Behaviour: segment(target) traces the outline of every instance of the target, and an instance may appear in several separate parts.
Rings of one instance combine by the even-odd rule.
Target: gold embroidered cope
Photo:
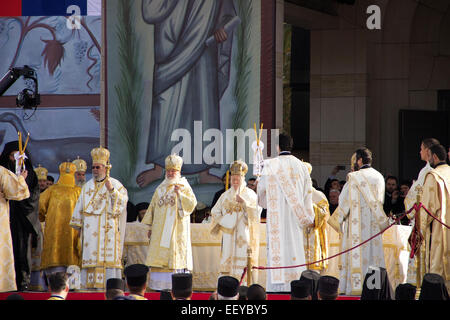
[[[185,178],[181,178],[173,182],[166,179],[158,186],[153,195],[150,204],[144,217],[142,223],[149,225],[152,231],[146,261],[146,265],[152,267],[151,272],[155,272],[157,268],[168,271],[172,271],[178,269],[185,269],[192,270],[192,252],[190,236],[190,215],[197,204],[196,198],[189,184]],[[176,195],[174,189],[175,184],[180,185],[180,196]]]
[[[14,200],[19,201],[30,197],[29,190],[24,178],[21,176],[17,177],[15,174],[1,166],[0,167],[0,276],[0,292],[15,291],[16,289],[16,282],[14,266],[14,260],[11,235],[10,231],[9,210],[9,205],[8,200]]]
[[[99,183],[91,179],[84,185],[75,207],[70,223],[72,227],[77,228],[81,230],[81,239],[82,247],[81,266],[82,278],[86,273],[86,283],[80,284],[85,288],[104,288],[106,283],[106,273],[107,269],[122,269],[122,258],[123,246],[126,224],[126,207],[128,199],[127,191],[118,180],[110,177],[109,178],[114,188],[112,192],[108,192],[104,181]]]
[[[258,264],[259,248],[259,220],[261,208],[257,206],[257,196],[254,191],[246,187],[245,181],[237,191],[232,187],[222,194],[211,211],[213,219],[211,233],[216,234],[222,230],[222,245],[220,265],[220,274],[232,276],[240,280],[244,269],[247,265],[247,259],[248,255],[247,250],[250,247],[252,251],[251,257],[252,265],[256,266]],[[252,273],[252,280],[254,283],[258,281],[258,273],[255,269]],[[236,198],[238,193],[245,203],[237,203]],[[246,284],[247,279],[245,278],[242,284]]]

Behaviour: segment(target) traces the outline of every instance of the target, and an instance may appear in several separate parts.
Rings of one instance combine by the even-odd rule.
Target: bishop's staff
[[[263,131],[263,123],[261,123],[260,128],[259,135],[257,131],[256,123],[254,123],[255,140],[252,145],[252,148],[254,152],[253,165],[253,175],[257,177],[257,180],[261,176],[264,164],[264,160],[263,155],[264,144],[261,140],[261,136]],[[252,261],[251,263],[252,255],[252,249],[249,247],[247,251],[247,286],[251,286],[253,277],[252,274]]]
[[[106,166],[106,177],[109,178],[110,176],[110,171],[112,167],[112,166],[108,160],[108,162]]]

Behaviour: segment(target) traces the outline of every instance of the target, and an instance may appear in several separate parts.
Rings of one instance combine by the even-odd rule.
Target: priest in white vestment
[[[419,278],[421,281],[426,273],[433,273],[442,276],[450,293],[450,263],[449,259],[450,251],[450,230],[443,224],[450,225],[450,167],[446,161],[447,154],[445,149],[442,145],[438,144],[430,147],[428,152],[430,165],[433,169],[426,175],[423,187],[423,193],[421,199],[422,204],[436,219],[429,215],[424,208],[420,209],[419,217],[420,225],[420,231],[425,239],[420,247],[420,256],[421,266]]]
[[[186,178],[180,176],[183,160],[177,155],[170,155],[165,159],[166,178],[156,189],[152,197],[150,204],[144,217],[142,223],[150,226],[151,232],[150,242],[147,256],[145,264],[150,267],[150,289],[157,290],[172,289],[171,277],[173,273],[192,271],[193,267],[192,255],[190,221],[190,216],[197,204],[196,198]]]
[[[305,257],[303,231],[304,227],[314,227],[315,215],[312,200],[312,182],[306,165],[301,161],[289,153],[292,148],[292,138],[280,133],[279,140],[279,156],[273,159],[264,160],[264,167],[257,188],[259,205],[267,209],[267,263],[267,267],[281,267],[305,264]],[[301,267],[267,270],[267,281],[266,292],[290,292],[290,281],[299,279],[306,266]]]
[[[231,187],[222,194],[211,211],[213,219],[211,233],[216,234],[221,231],[222,233],[222,241],[220,267],[220,276],[226,275],[234,277],[240,280],[243,274],[243,270],[247,266],[248,254],[247,250],[251,248],[251,259],[253,267],[258,265],[259,249],[259,220],[261,208],[258,207],[256,193],[246,186],[245,177],[248,170],[247,164],[241,160],[237,160],[232,163],[230,167],[231,179]],[[252,270],[252,282],[256,283],[258,279],[256,270]],[[241,285],[250,285],[245,276]]]
[[[342,234],[342,251],[356,246],[383,230],[389,225],[389,221],[383,210],[383,206],[385,190],[385,184],[383,176],[376,170],[371,167],[372,159],[372,152],[366,148],[356,150],[356,159],[355,171],[348,174],[347,179],[339,198],[339,205],[332,215],[328,222],[336,231]],[[365,244],[346,253],[341,256],[342,268],[340,275],[340,292],[349,295],[361,295],[364,278],[370,266],[385,268],[385,263],[382,239],[381,234]]]
[[[109,158],[111,153],[106,149],[101,147],[92,149],[91,154],[93,163],[92,168],[93,178],[84,184],[74,210],[70,223],[72,227],[81,230],[81,289],[105,289],[107,280],[111,278],[122,278],[122,255],[126,224],[126,209],[128,198],[127,191],[119,181],[109,176],[108,172],[110,168]]]
[[[430,138],[422,140],[420,150],[420,154],[421,160],[426,162],[426,164],[420,171],[417,180],[415,180],[410,189],[404,201],[405,205],[405,210],[407,211],[413,207],[417,200],[417,194],[419,187],[423,187],[426,175],[433,169],[430,165],[428,161],[428,151],[431,146],[440,144],[439,141],[433,138]]]
[[[30,197],[30,193],[27,185],[25,179],[29,173],[25,170],[18,176],[2,166],[0,166],[0,248],[0,292],[14,291],[17,290],[16,281],[16,276],[14,266],[14,259],[11,234],[10,229],[9,200],[19,201]]]
[[[431,146],[440,144],[440,142],[433,138],[428,138],[423,140],[422,140],[420,148],[420,156],[421,160],[426,162],[426,164],[420,171],[417,180],[415,180],[410,188],[408,193],[404,201],[405,211],[407,212],[413,207],[417,200],[418,191],[423,188],[424,183],[426,175],[433,169],[430,165],[428,161],[428,151]],[[409,259],[407,277],[407,282],[412,284],[416,284],[417,280],[417,276],[416,272],[417,268],[416,262],[416,258]],[[416,213],[414,209],[409,215],[411,219],[413,224],[415,223],[414,214]]]

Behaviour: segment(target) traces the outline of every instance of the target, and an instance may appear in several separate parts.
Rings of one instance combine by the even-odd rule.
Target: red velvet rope
[[[421,203],[418,204],[420,205],[414,204],[412,208],[402,215],[396,218],[394,223],[393,223],[378,233],[368,239],[357,245],[334,255],[314,262],[297,265],[292,266],[274,267],[269,267],[253,266],[252,269],[264,270],[277,269],[297,268],[323,262],[324,261],[331,259],[346,253],[355,249],[361,246],[382,234],[383,233],[401,220],[405,216],[414,210],[416,210],[416,216],[422,207],[431,217],[439,222],[447,228],[450,227],[444,223],[436,217],[430,213],[426,207]],[[240,283],[241,285],[247,271],[247,267],[244,267],[243,273],[241,277]]]
[[[439,219],[429,212],[429,211],[421,202],[416,210],[420,210],[420,208],[423,208],[427,213],[429,215],[434,219],[440,223],[448,229],[450,229],[450,227],[444,223]]]
[[[385,232],[386,230],[390,228],[403,218],[405,215],[409,214],[412,210],[416,208],[415,204],[409,211],[405,213],[401,216],[397,218],[396,217],[396,221],[381,231],[370,238],[359,244],[342,252],[338,253],[334,255],[314,262],[297,265],[292,266],[274,267],[261,267],[253,266],[252,269],[264,270],[275,269],[279,269],[296,268],[309,265],[318,263],[331,259],[348,252],[355,249],[356,248],[363,245],[378,236]],[[246,266],[242,274],[240,284],[243,280],[247,270]]]
[[[368,239],[357,245],[334,255],[314,262],[302,264],[300,265],[291,266],[279,267],[253,267],[253,269],[261,269],[259,270],[268,269],[276,269],[295,268],[305,266],[322,262],[331,259],[348,252],[357,248],[361,246],[382,234],[383,233],[394,225],[399,221],[406,215],[410,213],[416,206],[414,205],[409,211],[405,213],[401,216],[396,218],[395,222],[390,225],[378,233]]]

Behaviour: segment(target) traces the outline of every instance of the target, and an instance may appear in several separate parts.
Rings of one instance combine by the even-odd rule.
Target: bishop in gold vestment
[[[71,265],[79,266],[81,250],[78,243],[79,237],[79,231],[70,227],[69,223],[78,198],[80,194],[81,188],[75,185],[74,173],[76,169],[75,163],[65,162],[59,166],[60,176],[56,184],[49,187],[46,191],[41,194],[39,202],[39,213],[40,221],[46,223],[46,227],[44,230],[44,240],[41,261],[41,269],[50,272],[54,272],[57,267],[59,272],[65,272],[67,267]]]
[[[182,158],[176,155],[170,155],[165,159],[166,174],[166,178],[156,189],[152,197],[151,202],[143,219],[142,223],[149,225],[151,230],[150,242],[146,261],[146,265],[151,268],[150,279],[150,288],[155,290],[171,289],[171,275],[175,272],[183,272],[187,270],[192,271],[193,266],[192,257],[190,222],[190,216],[197,204],[196,198],[186,178],[180,177],[180,173],[182,165]]]
[[[259,224],[260,210],[257,203],[257,196],[255,192],[246,186],[245,175],[248,170],[248,166],[242,161],[238,160],[233,162],[230,167],[231,177],[231,187],[222,194],[211,211],[213,220],[211,233],[215,234],[222,230],[222,242],[220,266],[220,275],[227,275],[232,276],[240,280],[244,269],[247,265],[248,254],[247,249],[251,248],[251,255],[252,265],[257,266],[259,254]],[[255,270],[252,273],[252,281],[257,282],[257,274]],[[242,284],[247,286],[246,280],[246,276]]]
[[[9,217],[9,205],[8,200],[14,200],[19,201],[28,198],[30,194],[23,175],[17,176],[13,173],[2,166],[0,166],[0,292],[14,291],[17,290],[14,264],[14,260]]]
[[[108,176],[108,171],[110,167],[109,160],[109,151],[103,147],[92,149],[91,154],[93,162],[93,178],[83,186],[72,216],[70,223],[72,227],[80,230],[82,252],[81,257],[81,289],[105,289],[107,279],[112,278],[122,278],[122,258],[123,246],[126,224],[126,209],[128,198],[127,191],[119,181]]]
[[[327,222],[330,216],[329,208],[329,204],[325,194],[312,187],[312,195],[313,209],[315,214],[314,227],[307,227],[303,229],[304,235],[305,258],[307,263],[309,263],[322,260],[327,258],[329,245],[328,237]],[[330,261],[326,260],[321,262],[313,264],[309,264],[306,268],[320,271],[325,271]],[[312,167],[309,163],[305,162],[304,163],[311,175]]]
[[[425,273],[435,273],[441,275],[446,282],[447,289],[450,291],[450,230],[429,215],[421,207],[420,214],[420,229],[425,239],[424,243],[421,246],[421,269],[420,280]],[[450,167],[445,163],[446,155],[444,147],[439,145],[431,147],[429,151],[430,155],[429,163],[433,169],[426,175],[423,187],[423,194],[420,202],[427,208],[430,213],[447,225],[450,225]]]

